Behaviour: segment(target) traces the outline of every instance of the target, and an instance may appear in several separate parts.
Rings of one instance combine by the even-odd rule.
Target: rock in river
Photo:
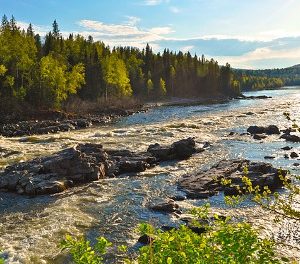
[[[251,126],[246,130],[251,134],[262,134],[264,133],[269,135],[276,134],[280,134],[280,131],[278,127],[274,125],[270,125],[266,127],[255,126]]]
[[[179,180],[179,187],[187,193],[187,198],[206,198],[218,194],[219,191],[224,191],[225,195],[235,195],[238,193],[237,186],[244,187],[244,184],[241,178],[245,175],[243,171],[245,167],[248,167],[248,177],[251,181],[253,186],[258,186],[262,188],[267,185],[271,191],[272,191],[283,186],[282,182],[279,177],[278,169],[275,168],[270,164],[262,162],[252,162],[248,160],[222,160],[218,164],[207,170],[194,175],[186,175]],[[220,183],[222,179],[231,180],[232,186],[225,186]],[[284,177],[287,173],[287,171],[282,170],[281,172]]]
[[[163,161],[179,159],[186,159],[192,156],[196,151],[195,144],[195,140],[191,138],[187,138],[189,139],[184,139],[176,142],[174,143],[170,146],[160,146],[162,145],[155,143],[157,144],[150,145],[147,151],[157,158],[159,161]]]
[[[179,205],[174,202],[174,200],[169,200],[168,202],[164,202],[156,205],[150,206],[150,209],[154,210],[152,211],[157,211],[161,212],[166,213],[180,212],[179,209]]]
[[[74,147],[63,150],[53,155],[47,157],[39,158],[26,162],[20,163],[7,167],[0,175],[0,189],[3,189],[21,194],[36,195],[57,193],[77,184],[90,182],[109,177],[113,177],[125,173],[131,173],[142,172],[163,160],[159,158],[151,152],[135,153],[128,150],[104,150],[101,144],[79,144]],[[169,150],[168,160],[173,159],[180,159],[187,158],[195,152],[195,141],[192,139],[186,139],[174,143],[170,146],[160,148]]]
[[[284,140],[291,142],[296,142],[294,143],[299,142],[300,142],[300,137],[296,135],[288,134],[284,134],[279,138],[286,139]]]

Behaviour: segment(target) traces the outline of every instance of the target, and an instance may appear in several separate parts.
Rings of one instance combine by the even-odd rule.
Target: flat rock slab
[[[32,195],[51,194],[61,192],[70,187],[80,184],[94,181],[105,178],[115,177],[121,174],[142,172],[164,160],[179,160],[188,157],[196,152],[194,139],[189,138],[175,142],[169,146],[154,145],[164,150],[165,156],[155,155],[151,152],[140,152],[136,153],[128,150],[104,150],[101,144],[79,144],[72,148],[68,148],[48,157],[39,158],[26,162],[20,163],[7,167],[0,175],[0,189],[23,194]]]
[[[279,177],[279,171],[270,164],[262,162],[252,162],[248,160],[221,160],[218,164],[207,170],[194,175],[186,175],[181,178],[178,183],[180,188],[186,192],[188,198],[194,198],[198,199],[205,198],[218,194],[220,191],[224,191],[225,195],[234,195],[238,194],[237,187],[238,185],[240,188],[245,187],[241,177],[245,176],[244,169],[246,166],[248,169],[248,177],[251,181],[253,186],[259,186],[262,190],[264,186],[268,186],[271,191],[273,191],[283,186],[283,184]],[[232,180],[231,181],[232,186],[225,186],[220,183],[222,179]],[[286,177],[287,171],[283,170],[280,173]]]

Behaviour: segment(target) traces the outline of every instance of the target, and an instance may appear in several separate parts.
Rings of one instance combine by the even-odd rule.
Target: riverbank
[[[188,106],[207,105],[227,103],[231,100],[236,99],[240,100],[251,99],[268,99],[268,96],[249,96],[241,95],[235,98],[222,96],[216,97],[194,98],[180,98],[172,97],[162,101],[141,103],[142,102],[136,102],[129,104],[125,101],[121,102],[118,106],[110,106],[109,102],[101,105],[101,107],[93,105],[88,106],[85,102],[85,106],[77,105],[73,103],[71,107],[69,106],[69,111],[43,110],[27,110],[22,114],[19,112],[15,114],[6,115],[2,114],[0,121],[0,136],[9,137],[14,137],[36,135],[51,134],[95,127],[112,123],[123,117],[129,116],[137,113],[144,112],[155,107],[170,106]]]
[[[49,134],[53,134],[59,132],[64,132],[88,128],[95,126],[104,125],[111,123],[122,117],[129,116],[142,111],[146,111],[143,105],[138,105],[134,108],[130,109],[107,109],[107,110],[89,114],[79,114],[69,113],[62,111],[39,111],[27,117],[20,117],[19,121],[16,119],[10,120],[9,117],[3,118],[0,124],[0,135],[7,137],[12,137],[36,135]]]

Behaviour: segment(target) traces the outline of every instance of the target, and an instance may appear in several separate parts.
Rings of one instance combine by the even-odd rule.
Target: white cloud
[[[153,28],[152,28],[148,31],[151,33],[158,35],[166,35],[171,33],[174,32],[170,27],[155,27]]]
[[[157,5],[161,3],[161,0],[147,0],[143,3],[146,5],[151,6]]]
[[[170,10],[171,12],[176,14],[181,12],[181,11],[178,7],[172,6],[171,5]]]
[[[44,26],[32,24],[33,29],[36,35],[37,34],[38,34],[42,36],[46,35],[51,29],[52,28],[48,26]],[[26,31],[29,25],[29,23],[27,22],[22,21],[18,21],[16,22],[18,27],[19,27],[23,30],[24,29]]]
[[[141,20],[139,17],[131,16],[127,16],[125,17],[129,20],[125,23],[127,23],[127,25],[134,26],[138,24]]]
[[[172,0],[145,0],[143,4],[147,6],[154,6],[164,3],[168,3]]]
[[[136,47],[141,48],[145,47],[146,43],[150,43],[154,50],[159,50],[159,45],[158,41],[166,39],[167,35],[174,32],[171,27],[155,27],[148,29],[143,29],[137,26],[140,19],[136,17],[127,17],[128,21],[122,24],[107,24],[100,21],[90,20],[82,20],[77,23],[86,30],[79,32],[81,34],[85,36],[91,35],[95,40],[100,40],[106,43],[111,46],[132,46]]]
[[[267,47],[263,48],[259,48],[240,56],[222,56],[216,57],[218,61],[222,64],[224,64],[228,61],[233,67],[246,68],[254,68],[256,67],[252,66],[258,64],[256,63],[261,61],[276,60],[296,60],[300,61],[300,48],[286,49],[280,50],[276,50]]]
[[[185,46],[181,48],[181,51],[184,53],[188,53],[186,52],[190,51],[195,47],[192,45],[188,46]]]

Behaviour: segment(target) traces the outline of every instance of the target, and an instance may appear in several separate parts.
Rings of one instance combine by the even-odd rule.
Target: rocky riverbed
[[[10,121],[0,122],[0,135],[7,137],[15,137],[29,135],[36,135],[51,134],[60,132],[64,132],[87,128],[95,126],[105,125],[114,121],[122,117],[129,116],[135,113],[147,110],[140,107],[133,110],[123,110],[121,109],[112,111],[109,113],[104,113],[91,115],[87,115],[81,116],[68,114],[61,112],[50,112],[45,116],[41,114],[39,116],[37,113],[37,119],[30,118],[29,120],[19,121]]]
[[[68,188],[78,184],[82,184],[107,178],[112,178],[127,173],[135,173],[142,172],[164,161],[173,161],[186,159],[190,157],[197,151],[199,152],[204,151],[205,146],[197,149],[194,139],[188,138],[173,143],[169,146],[162,146],[157,143],[149,146],[146,152],[134,153],[127,149],[121,150],[105,150],[101,144],[79,144],[73,147],[64,150],[47,157],[39,158],[26,162],[20,163],[7,167],[2,174],[0,172],[0,189],[18,193],[18,194],[35,195],[50,194],[62,192]]]
[[[11,263],[68,263],[68,259],[57,247],[58,243],[67,232],[75,235],[83,234],[93,241],[99,236],[105,236],[116,245],[127,244],[134,252],[139,235],[134,231],[139,222],[149,222],[158,227],[175,227],[184,222],[185,215],[191,207],[209,202],[214,212],[253,222],[267,236],[275,237],[278,242],[288,241],[288,245],[295,246],[299,244],[299,227],[292,222],[272,223],[274,216],[266,213],[249,201],[244,201],[236,211],[225,206],[224,199],[224,189],[207,177],[208,173],[228,176],[239,183],[237,176],[241,176],[243,165],[248,165],[253,176],[253,180],[262,179],[276,183],[276,188],[280,187],[275,169],[282,168],[294,174],[300,174],[299,161],[300,148],[299,142],[287,140],[284,135],[290,135],[294,139],[300,136],[298,131],[288,131],[291,125],[282,112],[290,112],[292,117],[300,121],[300,97],[299,88],[285,88],[287,89],[253,93],[246,96],[260,96],[265,94],[272,98],[245,100],[235,100],[221,104],[193,106],[167,106],[151,109],[145,113],[140,113],[120,119],[118,123],[45,135],[6,137],[0,137],[0,167],[3,176],[18,171],[24,176],[27,172],[40,174],[62,172],[63,177],[76,174],[61,170],[64,165],[70,168],[74,172],[84,167],[88,164],[97,171],[96,181],[73,183],[61,192],[53,194],[39,195],[26,195],[20,188],[21,196],[16,189],[0,192],[0,246],[4,252],[4,257]],[[188,152],[188,159],[167,154],[173,143],[192,137],[197,148],[207,147],[205,151]],[[94,166],[97,159],[97,153],[105,154],[105,161],[117,164],[125,160],[125,167],[132,169],[132,164],[137,165],[138,171],[133,172],[113,173],[115,177],[110,177],[104,161],[104,172]],[[189,194],[205,193],[204,177],[213,193],[204,199],[192,198]],[[76,162],[67,166],[67,162],[55,163],[64,154],[74,154]],[[300,258],[299,252],[287,247],[281,247],[285,255]],[[146,157],[156,162],[152,165],[148,160],[145,171],[140,159],[136,164],[135,157]],[[118,258],[114,252],[110,252],[107,262],[118,262]],[[246,130],[252,126],[265,128],[252,134]],[[182,186],[183,180],[194,180],[198,184]],[[44,166],[47,159],[52,160],[51,171],[44,170],[48,165]],[[277,133],[268,133],[265,129],[272,125],[276,125],[280,133],[273,127],[272,131]],[[41,166],[37,173],[31,170],[33,164]],[[97,180],[99,175],[105,175],[105,179]],[[259,140],[254,138],[255,135],[261,136]],[[266,161],[264,157],[273,157]],[[80,177],[86,178],[83,172]],[[92,146],[92,151],[87,150]],[[29,170],[25,168],[27,163]]]

